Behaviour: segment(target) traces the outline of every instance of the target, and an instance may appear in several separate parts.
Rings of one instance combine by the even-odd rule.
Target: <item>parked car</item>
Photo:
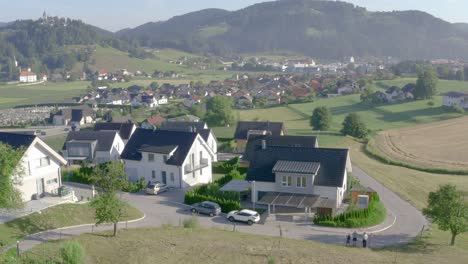
[[[206,202],[196,203],[191,206],[191,211],[194,213],[199,213],[208,215],[211,217],[212,217],[221,213],[221,207],[216,203],[208,201],[204,201]]]
[[[238,211],[232,211],[227,214],[227,219],[232,222],[237,221],[244,222],[250,225],[254,223],[258,223],[260,220],[260,216],[256,211],[245,209]]]
[[[145,188],[145,193],[147,194],[154,195],[167,191],[168,189],[167,185],[163,183],[157,182],[150,182]]]

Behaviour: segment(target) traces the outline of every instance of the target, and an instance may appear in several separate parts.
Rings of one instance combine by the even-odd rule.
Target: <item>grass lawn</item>
[[[89,84],[89,82],[80,82],[64,82],[56,83],[48,82],[41,84],[27,86],[7,85],[0,85],[0,109],[12,107],[17,105],[61,102],[65,99],[77,96],[86,90],[86,88]]]
[[[62,135],[50,136],[43,138],[43,141],[53,149],[58,152],[61,150],[66,139],[67,135],[68,134],[64,134]]]
[[[87,263],[222,263],[347,263],[351,264],[360,263],[466,263],[467,250],[459,247],[450,247],[432,242],[431,238],[440,235],[436,234],[424,238],[417,243],[403,247],[380,249],[365,249],[348,247],[274,237],[211,229],[186,229],[165,227],[158,229],[139,229],[121,230],[115,238],[110,236],[111,232],[106,232],[94,234],[85,234],[73,239],[82,244],[87,254]],[[39,260],[47,252],[47,258],[59,259],[59,249],[63,244],[63,240],[40,245],[27,254]],[[154,252],[158,252],[156,257]]]
[[[95,223],[94,214],[94,209],[88,204],[63,204],[43,210],[41,214],[36,213],[13,220],[4,224],[0,224],[0,242],[4,245],[9,245],[22,238],[28,235],[36,233],[41,231],[82,224]],[[122,221],[140,218],[144,214],[137,209],[127,204],[125,209],[127,213],[126,216],[122,218]]]

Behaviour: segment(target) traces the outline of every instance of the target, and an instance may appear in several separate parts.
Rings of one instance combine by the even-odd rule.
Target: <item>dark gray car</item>
[[[221,213],[221,207],[216,203],[208,201],[204,201],[206,202],[196,203],[191,206],[191,209],[192,213],[197,213],[204,214],[208,215],[212,217]]]

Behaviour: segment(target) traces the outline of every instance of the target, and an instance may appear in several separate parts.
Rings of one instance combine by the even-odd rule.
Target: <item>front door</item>
[[[38,179],[37,182],[37,191],[38,191],[37,193],[38,197],[42,197],[44,193],[44,179],[42,178],[43,179]]]
[[[162,183],[167,184],[167,175],[166,171],[162,171],[162,176],[161,174],[162,178],[161,176],[162,180],[161,178]]]

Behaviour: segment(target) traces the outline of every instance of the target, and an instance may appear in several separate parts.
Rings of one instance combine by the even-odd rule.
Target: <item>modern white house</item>
[[[39,198],[48,194],[57,194],[58,190],[61,185],[61,166],[66,164],[66,160],[51,148],[38,137],[32,135],[9,133],[0,132],[0,142],[9,145],[15,149],[23,149],[24,151],[22,158],[18,166],[18,175],[20,179],[17,187],[22,194],[22,199],[25,201],[29,201],[35,198]]]
[[[120,155],[124,149],[125,145],[124,142],[120,136],[118,131],[70,131],[63,146],[62,153],[65,159],[71,164],[85,161],[97,164],[113,161],[116,161],[120,159]]]
[[[32,83],[37,82],[37,74],[31,71],[31,69],[26,70],[28,71],[24,71],[20,72],[19,78],[19,82],[22,83]]]
[[[216,156],[199,133],[191,132],[137,129],[127,144],[121,156],[125,166],[126,172],[130,181],[136,181],[143,177],[147,181],[158,181],[166,184],[170,187],[179,188],[185,188],[199,184],[209,183],[212,182],[212,162]]]
[[[315,210],[320,213],[333,214],[342,204],[347,188],[347,176],[352,170],[350,158],[348,149],[334,149],[303,147],[273,146],[267,145],[264,140],[261,145],[257,146],[251,158],[246,180],[252,183],[251,192],[252,201],[270,206],[302,208],[308,211]]]
[[[452,91],[443,94],[443,106],[451,107],[456,106],[457,106],[464,109],[468,109],[468,92],[462,92]]]

